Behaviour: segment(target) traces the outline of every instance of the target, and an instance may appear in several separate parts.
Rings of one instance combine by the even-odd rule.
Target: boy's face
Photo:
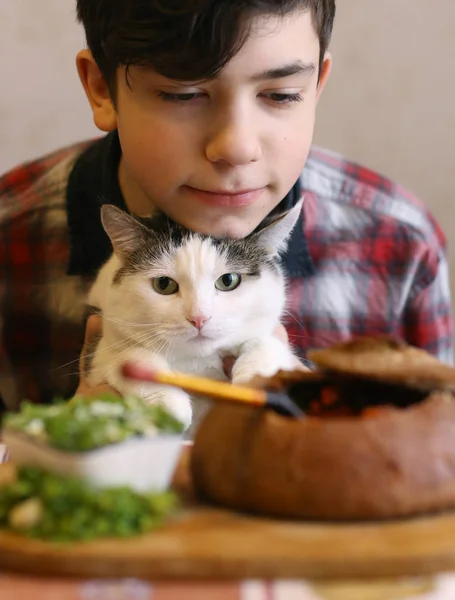
[[[242,237],[250,233],[283,198],[298,178],[307,158],[312,139],[317,101],[330,70],[330,56],[326,57],[318,86],[319,41],[308,12],[284,18],[262,17],[255,20],[252,33],[240,51],[215,79],[200,83],[172,81],[147,68],[131,67],[129,71],[129,87],[125,80],[125,68],[119,68],[115,110],[88,50],[77,55],[79,72],[93,109],[95,122],[104,131],[118,129],[123,153],[119,169],[120,184],[130,211],[146,215],[155,206],[184,226],[210,235]]]

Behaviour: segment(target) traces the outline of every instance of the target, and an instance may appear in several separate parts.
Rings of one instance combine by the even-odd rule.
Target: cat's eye
[[[216,290],[225,291],[231,291],[235,289],[239,286],[241,282],[241,278],[240,274],[234,273],[228,273],[219,277],[215,283]]]
[[[152,280],[152,286],[156,292],[162,295],[171,295],[176,293],[179,289],[178,283],[174,280],[165,276],[157,277]]]

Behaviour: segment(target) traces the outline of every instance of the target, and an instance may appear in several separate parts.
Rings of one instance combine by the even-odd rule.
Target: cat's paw
[[[276,363],[270,364],[259,363],[254,360],[238,360],[234,366],[232,372],[232,383],[236,385],[244,385],[249,384],[256,376],[267,377],[274,375],[280,368]]]
[[[276,373],[276,369],[272,372],[266,373],[261,373],[254,369],[246,369],[236,374],[233,373],[232,380],[232,384],[242,386],[249,386],[259,377],[264,377],[266,378]]]
[[[263,342],[245,348],[244,353],[240,354],[232,369],[232,383],[239,385],[244,385],[249,384],[252,380],[258,376],[263,377],[269,377],[274,375],[280,370],[292,370],[297,368],[298,361],[289,347],[280,340],[275,338],[271,338]]]
[[[183,424],[185,431],[191,425],[193,414],[190,397],[182,390],[167,387],[165,388],[159,388],[148,393],[144,398],[145,401],[152,404],[160,404],[174,416],[179,421]]]

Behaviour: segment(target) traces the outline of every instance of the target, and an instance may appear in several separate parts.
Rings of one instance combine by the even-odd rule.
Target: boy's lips
[[[185,186],[188,191],[194,196],[205,203],[214,206],[231,208],[248,206],[257,200],[264,190],[264,187],[252,189],[247,189],[233,192],[221,190],[211,191],[203,190],[189,186]]]

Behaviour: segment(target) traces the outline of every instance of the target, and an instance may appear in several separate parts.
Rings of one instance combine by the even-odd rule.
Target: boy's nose
[[[211,318],[204,315],[195,315],[193,316],[192,316],[187,319],[196,329],[201,330],[205,323]]]
[[[262,152],[258,133],[256,132],[252,123],[247,123],[245,119],[235,121],[232,119],[213,135],[206,148],[206,156],[211,162],[218,163],[225,163],[234,166],[246,165],[252,162],[257,162],[261,157]]]

